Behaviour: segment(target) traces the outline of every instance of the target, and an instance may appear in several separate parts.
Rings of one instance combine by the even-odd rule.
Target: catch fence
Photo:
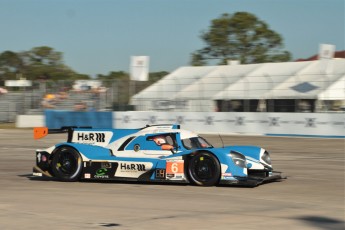
[[[168,77],[158,82],[143,82],[126,80],[113,80],[101,81],[97,80],[98,84],[92,84],[93,80],[85,80],[83,84],[79,84],[76,88],[76,81],[34,81],[31,87],[15,87],[7,88],[8,93],[0,95],[0,122],[14,122],[16,115],[28,114],[33,115],[43,114],[45,109],[76,111],[159,111],[192,112],[315,112],[341,112],[345,110],[344,103],[345,85],[344,75],[329,76],[321,75],[307,76],[308,81],[291,76],[253,76],[249,79],[237,77],[216,76],[206,79],[201,76]]]

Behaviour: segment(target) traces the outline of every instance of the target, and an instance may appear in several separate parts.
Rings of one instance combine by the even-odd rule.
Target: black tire
[[[78,151],[71,147],[67,146],[62,146],[55,150],[52,161],[51,166],[54,175],[58,180],[69,182],[78,181],[81,175],[82,169],[82,159]]]
[[[188,174],[189,178],[193,184],[199,185],[202,186],[211,186],[215,185],[219,182],[220,174],[220,164],[218,160],[213,154],[206,152],[201,152],[189,159],[188,168]]]

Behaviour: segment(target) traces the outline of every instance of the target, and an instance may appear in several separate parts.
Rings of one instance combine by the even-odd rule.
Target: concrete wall
[[[87,112],[82,113],[68,112],[63,113],[63,116],[58,111],[55,113],[45,113],[49,117],[28,115],[21,115],[17,116],[16,126],[20,128],[24,127],[47,126],[50,128],[57,128],[63,126],[73,125],[70,121],[78,121],[77,126],[88,126],[105,128],[104,124],[112,124],[112,128],[138,128],[143,127],[148,124],[180,124],[181,128],[195,131],[199,133],[232,134],[276,135],[283,136],[292,136],[290,135],[305,136],[336,137],[345,137],[345,113],[242,113],[220,112],[131,112],[112,112],[111,116],[107,115],[95,114],[91,115]],[[61,119],[61,117],[67,117],[69,119]],[[50,126],[54,123],[54,127]]]

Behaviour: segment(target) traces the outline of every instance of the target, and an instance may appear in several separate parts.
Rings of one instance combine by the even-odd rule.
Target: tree
[[[169,74],[170,73],[165,71],[161,71],[159,72],[153,72],[149,73],[149,79],[150,83],[153,83],[161,79],[165,76]]]
[[[127,80],[128,82],[129,78],[129,74],[123,71],[112,71],[107,75],[98,74],[97,77],[100,80],[117,80],[115,79],[122,80]]]
[[[130,81],[130,77],[129,74],[123,71],[111,71],[108,75],[104,75],[100,74],[97,75],[97,79],[105,81],[114,80]],[[159,80],[170,73],[166,72],[167,71],[161,71],[159,72],[153,72],[149,73],[149,82],[152,83],[153,83]]]
[[[56,51],[52,48],[47,46],[42,46],[40,47],[35,47],[28,51],[24,52],[22,56],[26,63],[28,67],[27,76],[25,76],[29,79],[36,79],[55,80],[71,78],[71,73],[73,76],[73,72],[67,67],[63,65],[62,54]]]
[[[201,39],[207,44],[204,48],[192,53],[191,64],[194,65],[205,65],[207,61],[214,60],[218,61],[218,64],[226,64],[228,60],[239,60],[242,64],[272,62],[280,62],[289,61],[291,58],[291,54],[287,51],[282,51],[283,44],[283,40],[279,34],[270,29],[266,23],[258,19],[255,15],[245,12],[238,12],[232,15],[226,14],[221,15],[219,18],[212,20],[209,30],[201,34]]]
[[[27,61],[32,65],[36,65],[55,66],[59,66],[63,65],[62,57],[62,53],[56,51],[52,48],[47,46],[42,46],[40,47],[35,47],[33,48],[29,51],[25,53],[27,58],[26,62]]]
[[[5,51],[2,53],[0,53],[0,72],[2,76],[3,80],[6,79],[15,79],[17,74],[23,74],[24,68],[24,64],[22,58],[17,53],[10,51]]]
[[[23,77],[30,80],[42,79],[49,80],[66,80],[85,79],[89,79],[88,75],[79,74],[77,73],[67,66],[63,64],[63,60],[62,53],[54,50],[53,48],[46,46],[39,47],[35,47],[28,51],[19,52],[7,51],[0,53],[0,80],[18,79],[18,77]]]

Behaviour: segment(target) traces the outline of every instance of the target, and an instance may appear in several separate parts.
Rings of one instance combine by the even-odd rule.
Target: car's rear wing
[[[49,134],[68,133],[68,137],[67,141],[70,142],[71,142],[74,129],[79,128],[85,128],[89,129],[93,127],[86,127],[68,126],[64,126],[66,127],[62,127],[59,129],[48,129],[48,127],[35,127],[33,131],[34,139],[39,139],[43,138]]]
[[[115,134],[115,130],[111,129],[94,129],[91,127],[84,127],[69,126],[65,127],[61,127],[60,129],[49,129],[46,127],[38,127],[34,128],[34,139],[41,139],[49,134],[66,133],[68,134],[67,139],[67,143],[78,143],[82,144],[95,145],[103,147],[107,146],[113,139]],[[120,133],[117,138],[130,133],[124,132],[120,130],[116,130]],[[135,131],[134,129],[130,131]]]

